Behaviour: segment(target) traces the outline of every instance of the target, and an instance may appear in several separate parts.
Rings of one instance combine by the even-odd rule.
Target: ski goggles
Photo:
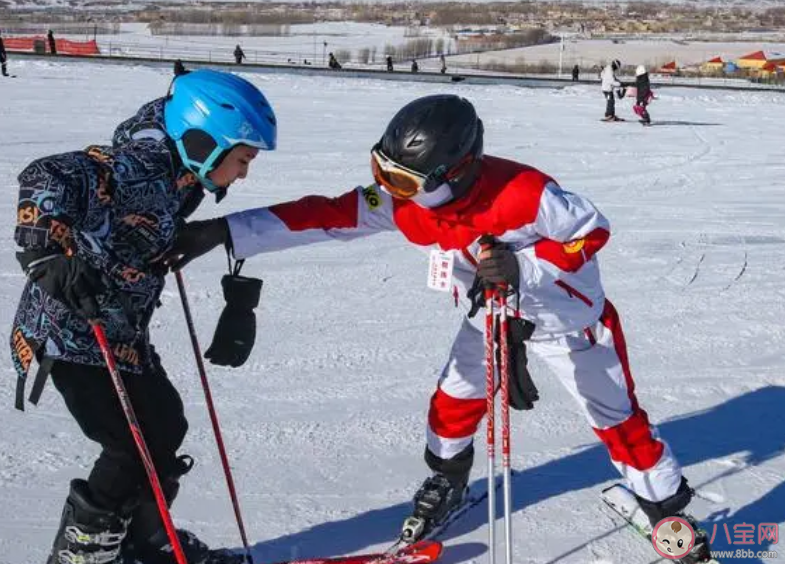
[[[402,199],[408,199],[413,197],[422,190],[428,180],[428,176],[400,165],[382,153],[378,145],[371,150],[371,164],[373,177],[377,184],[383,188],[394,197]]]
[[[397,163],[382,152],[378,143],[371,151],[371,162],[372,172],[375,182],[392,196],[401,199],[410,199],[422,192],[436,187],[443,183],[452,181],[461,177],[474,160],[474,156],[470,153],[451,169],[447,169],[443,166],[439,166],[429,174],[422,174]]]

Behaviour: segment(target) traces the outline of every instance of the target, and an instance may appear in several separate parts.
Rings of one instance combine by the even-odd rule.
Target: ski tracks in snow
[[[713,235],[706,233],[699,233],[697,240],[690,242],[684,240],[679,243],[680,253],[670,268],[662,275],[662,279],[684,291],[727,291],[743,278],[749,267],[749,254],[746,237],[738,235]]]

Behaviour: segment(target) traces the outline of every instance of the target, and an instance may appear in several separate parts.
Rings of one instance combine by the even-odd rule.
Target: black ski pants
[[[606,106],[605,117],[615,117],[615,96],[613,91],[610,92],[603,92],[606,99]]]
[[[102,450],[88,478],[89,487],[94,500],[109,509],[117,509],[125,503],[149,490],[148,478],[108,371],[103,367],[89,366],[57,361],[53,365],[50,372],[53,383],[62,396],[68,409],[88,438],[100,444]],[[179,473],[176,455],[188,428],[180,396],[168,378],[157,355],[153,354],[152,366],[141,374],[122,373],[122,377],[147,445],[161,481]]]

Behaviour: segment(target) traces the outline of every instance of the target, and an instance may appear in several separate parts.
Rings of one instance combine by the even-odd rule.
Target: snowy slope
[[[622,314],[640,398],[704,495],[693,507],[700,518],[715,513],[720,526],[716,546],[728,546],[721,525],[785,521],[785,414],[783,271],[785,256],[781,95],[664,90],[651,109],[658,126],[643,130],[637,123],[600,124],[604,103],[595,87],[581,86],[554,91],[485,86],[415,84],[255,74],[247,76],[265,90],[276,108],[280,125],[280,150],[257,158],[251,178],[235,186],[221,206],[205,203],[200,218],[316,193],[335,194],[369,180],[368,153],[397,107],[417,96],[446,90],[463,94],[475,102],[486,124],[488,153],[518,158],[550,172],[566,187],[589,195],[611,219],[614,235],[601,256],[607,290]],[[208,368],[256,561],[360,551],[383,545],[395,536],[411,495],[426,473],[422,459],[425,416],[429,398],[461,315],[445,296],[425,289],[426,257],[393,233],[348,244],[328,244],[252,259],[245,269],[265,279],[256,349],[243,369]],[[618,528],[598,501],[598,491],[615,479],[611,465],[564,389],[536,361],[532,368],[543,398],[535,411],[514,415],[514,522],[516,563],[645,564],[656,560],[653,550]],[[63,65],[26,61],[14,65],[19,78],[0,81],[0,211],[6,219],[0,247],[0,341],[6,342],[22,280],[13,255],[12,226],[15,217],[16,175],[32,158],[108,141],[113,127],[142,103],[166,91],[168,74],[141,66]],[[5,383],[0,389],[0,564],[42,563],[51,543],[69,478],[86,475],[97,450],[80,435],[53,387],[46,388],[40,407],[13,411],[14,375],[7,352],[0,356]],[[240,545],[173,281],[153,322],[154,337],[170,375],[183,394],[191,426],[184,450],[198,459],[174,509],[175,519],[213,544]],[[226,260],[217,252],[186,270],[189,295],[203,346],[208,344],[222,305],[219,284]],[[449,531],[445,564],[487,559],[485,511],[482,507]],[[474,477],[484,478],[481,447]],[[619,111],[632,118],[628,99]]]

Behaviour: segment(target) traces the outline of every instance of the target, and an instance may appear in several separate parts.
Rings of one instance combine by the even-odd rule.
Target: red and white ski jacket
[[[434,209],[426,209],[410,201],[393,198],[377,186],[359,187],[338,197],[308,196],[299,200],[227,215],[235,257],[239,259],[261,253],[330,240],[349,240],[385,231],[399,231],[413,244],[452,252],[454,258],[453,279],[463,298],[475,277],[480,236],[489,234],[510,245],[516,251],[520,264],[521,315],[537,325],[538,332],[561,333],[581,330],[595,323],[603,310],[604,296],[596,254],[606,243],[610,235],[608,221],[587,199],[561,189],[554,180],[532,167],[492,156],[485,156],[478,181],[464,198]]]

